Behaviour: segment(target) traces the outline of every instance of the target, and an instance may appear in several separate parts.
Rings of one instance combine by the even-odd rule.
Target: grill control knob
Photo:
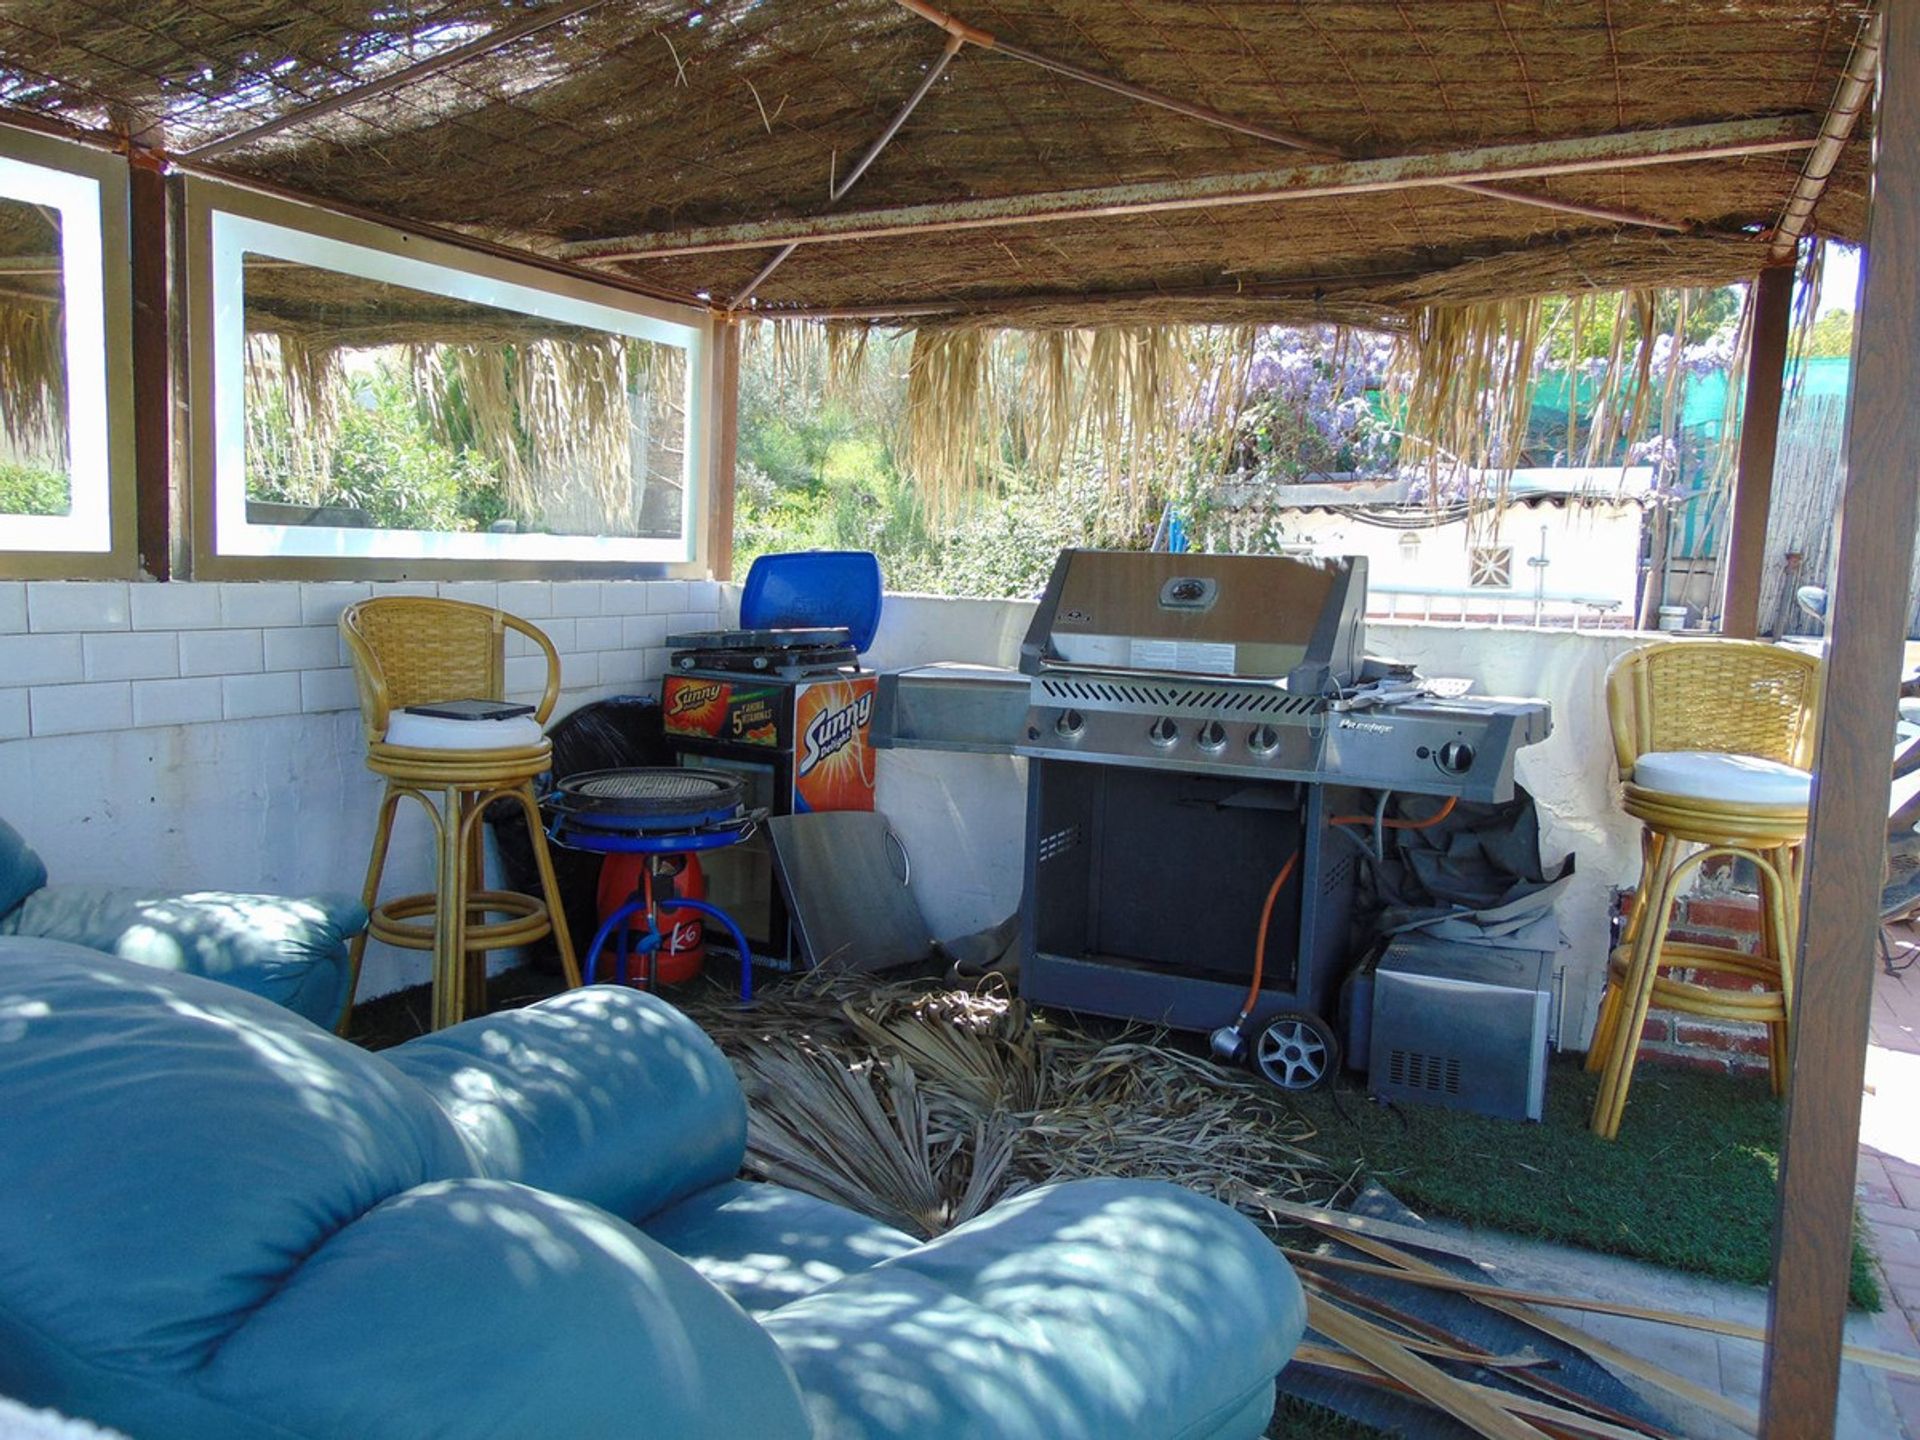
[[[1059,716],[1054,727],[1058,735],[1067,739],[1077,739],[1085,730],[1085,718],[1082,713],[1072,709],[1067,709]]]
[[[1161,716],[1154,721],[1149,730],[1149,738],[1154,745],[1164,748],[1169,747],[1176,743],[1179,735],[1178,726],[1171,717]]]
[[[1249,751],[1258,756],[1269,756],[1279,748],[1280,736],[1274,727],[1264,724],[1254,728],[1248,735],[1247,744]]]
[[[1227,740],[1227,734],[1224,728],[1218,721],[1211,720],[1204,723],[1196,737],[1196,742],[1201,749],[1210,752],[1217,752],[1225,748]]]
[[[1465,774],[1472,767],[1476,752],[1470,743],[1456,740],[1441,745],[1435,755],[1436,763],[1441,770],[1452,775]]]

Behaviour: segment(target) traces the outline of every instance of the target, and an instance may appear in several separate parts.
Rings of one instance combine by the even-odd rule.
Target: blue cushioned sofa
[[[160,968],[207,976],[265,997],[330,1028],[340,1019],[349,999],[348,941],[367,925],[367,910],[357,899],[339,894],[295,898],[216,891],[171,893],[149,887],[79,884],[49,885],[46,866],[15,829],[0,819],[0,934],[56,940]]]
[[[85,966],[56,942],[0,939],[0,1392],[153,1440],[506,1440],[640,1440],[1250,1440],[1261,1433],[1304,1319],[1300,1286],[1273,1246],[1240,1215],[1173,1185],[1100,1179],[1034,1189],[928,1244],[792,1190],[740,1181],[747,1108],[728,1064],[706,1036],[669,1004],[621,987],[592,986],[371,1055],[241,990],[100,957]]]

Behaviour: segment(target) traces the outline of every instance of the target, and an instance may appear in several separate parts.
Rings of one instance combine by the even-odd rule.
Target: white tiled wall
[[[718,589],[711,581],[526,582],[421,583],[236,583],[0,582],[0,740],[256,718],[283,713],[351,710],[358,701],[335,623],[342,606],[374,594],[435,594],[504,608],[541,626],[561,655],[564,708],[603,694],[656,686],[665,662],[667,632],[717,625]],[[535,698],[545,684],[544,668],[529,641],[509,637],[508,685],[517,698]]]
[[[713,582],[656,581],[405,584],[0,582],[0,811],[43,855],[55,880],[279,892],[360,891],[380,789],[365,767],[356,689],[335,629],[341,607],[371,594],[432,594],[502,606],[544,629],[560,653],[563,690],[556,716],[605,695],[656,691],[669,632],[717,625],[720,594]],[[430,888],[430,833],[410,806],[402,811],[383,896]],[[363,996],[425,979],[425,956],[370,949]],[[546,683],[544,660],[525,640],[509,635],[508,688],[514,698],[535,699]]]

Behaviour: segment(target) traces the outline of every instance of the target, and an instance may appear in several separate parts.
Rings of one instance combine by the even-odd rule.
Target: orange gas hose
[[[1382,828],[1398,830],[1417,830],[1430,827],[1448,816],[1455,809],[1458,802],[1457,797],[1450,796],[1433,815],[1416,821],[1400,819],[1382,820]],[[1334,825],[1363,824],[1371,827],[1375,822],[1372,815],[1333,816],[1328,823]]]
[[[1267,934],[1272,912],[1278,896],[1296,865],[1300,853],[1297,849],[1285,862],[1271,884],[1264,903],[1258,926],[1255,960],[1249,991],[1241,1015],[1243,1021],[1257,1003],[1264,977],[1264,958]],[[1450,814],[1457,806],[1457,797],[1448,797],[1440,809],[1431,816],[1416,821],[1399,819],[1381,821],[1383,828],[1402,830],[1424,829],[1436,824]],[[1334,825],[1375,824],[1372,815],[1334,816],[1328,823]]]

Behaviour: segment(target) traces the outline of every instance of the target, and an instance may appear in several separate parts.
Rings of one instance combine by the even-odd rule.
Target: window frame
[[[190,425],[185,493],[191,571],[197,579],[345,579],[686,578],[704,575],[710,541],[706,531],[712,496],[709,378],[713,323],[710,311],[653,300],[306,204],[196,177],[182,181],[182,256]],[[686,486],[682,533],[678,541],[529,535],[489,537],[493,548],[548,549],[547,554],[462,556],[444,555],[292,554],[216,549],[223,445],[219,422],[241,399],[220,386],[224,358],[220,340],[243,324],[235,275],[220,273],[220,262],[238,239],[251,236],[244,253],[296,252],[284,258],[417,289],[498,304],[478,293],[505,290],[535,314],[550,305],[549,317],[591,326],[593,310],[620,332],[670,345],[684,342],[687,353]],[[451,291],[422,284],[418,265],[454,272]],[[630,550],[582,560],[558,551],[617,547]],[[228,465],[243,440],[234,439],[223,447]],[[656,553],[633,555],[630,547],[644,547]],[[541,542],[512,548],[513,541]]]
[[[0,158],[93,182],[98,193],[98,367],[88,388],[95,388],[96,399],[78,403],[77,366],[89,363],[74,344],[76,324],[94,330],[87,313],[93,306],[74,307],[71,288],[75,282],[65,228],[62,234],[63,317],[67,328],[67,398],[69,467],[77,487],[78,456],[92,450],[104,465],[105,548],[13,548],[0,536],[0,576],[17,579],[128,579],[138,575],[138,494],[133,429],[131,250],[128,161],[118,154],[73,141],[0,124]],[[101,440],[75,444],[76,436],[96,433]],[[31,517],[0,516],[1,526]]]

